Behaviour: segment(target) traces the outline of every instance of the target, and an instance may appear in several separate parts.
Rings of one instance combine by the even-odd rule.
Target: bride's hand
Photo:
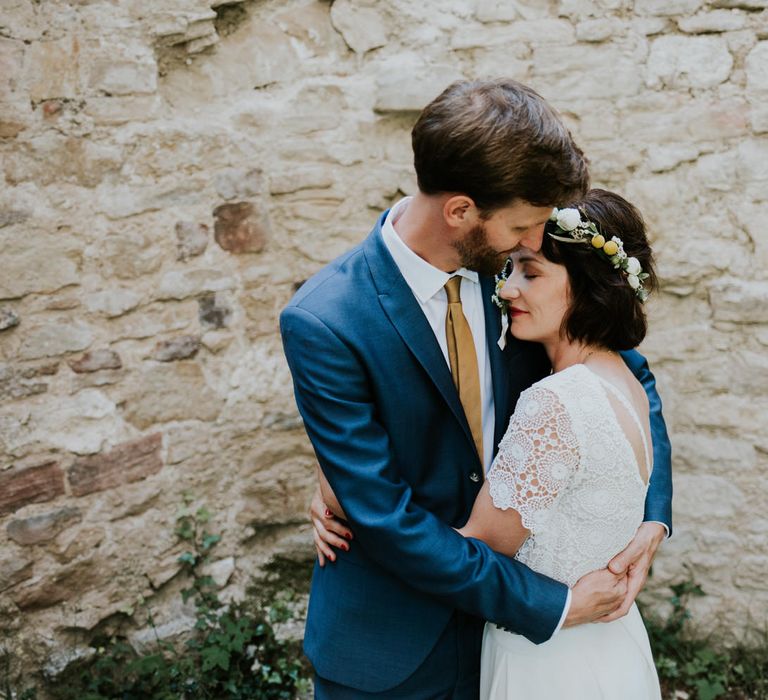
[[[634,538],[626,548],[609,562],[608,567],[615,574],[626,574],[628,578],[627,594],[621,605],[616,611],[601,619],[600,622],[609,622],[626,615],[646,581],[650,567],[658,547],[665,537],[667,530],[658,522],[643,522],[639,528]]]
[[[604,619],[606,615],[610,615],[620,607],[626,596],[627,588],[627,576],[615,574],[606,568],[586,574],[571,589],[571,604],[564,625],[566,627],[589,623]]]
[[[314,529],[313,536],[320,566],[324,566],[327,560],[335,563],[336,555],[332,547],[340,548],[349,552],[349,542],[353,537],[353,533],[337,519],[324,501],[319,486],[313,496],[310,506],[309,513]]]

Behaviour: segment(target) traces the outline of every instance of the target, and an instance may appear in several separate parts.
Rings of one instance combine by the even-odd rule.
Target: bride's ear
[[[444,201],[443,208],[443,216],[446,224],[452,228],[461,229],[467,229],[475,226],[479,218],[479,212],[473,200],[466,195],[460,194],[450,196]]]

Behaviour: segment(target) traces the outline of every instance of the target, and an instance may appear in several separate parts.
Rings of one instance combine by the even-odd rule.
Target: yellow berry
[[[606,242],[604,237],[602,235],[598,234],[591,239],[592,246],[598,249],[603,248]]]
[[[603,250],[607,255],[611,256],[615,255],[618,251],[618,245],[613,241],[608,241],[603,245]]]

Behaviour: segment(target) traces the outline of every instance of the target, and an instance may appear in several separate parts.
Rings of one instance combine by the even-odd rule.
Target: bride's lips
[[[514,317],[519,316],[525,314],[529,313],[528,312],[518,309],[514,307],[510,307],[509,309],[509,313],[510,317]]]

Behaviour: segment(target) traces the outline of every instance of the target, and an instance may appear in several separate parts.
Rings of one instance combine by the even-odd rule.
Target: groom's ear
[[[462,194],[449,196],[444,202],[443,207],[443,216],[447,224],[453,228],[465,229],[475,226],[479,217],[479,212],[473,200],[469,197]]]

